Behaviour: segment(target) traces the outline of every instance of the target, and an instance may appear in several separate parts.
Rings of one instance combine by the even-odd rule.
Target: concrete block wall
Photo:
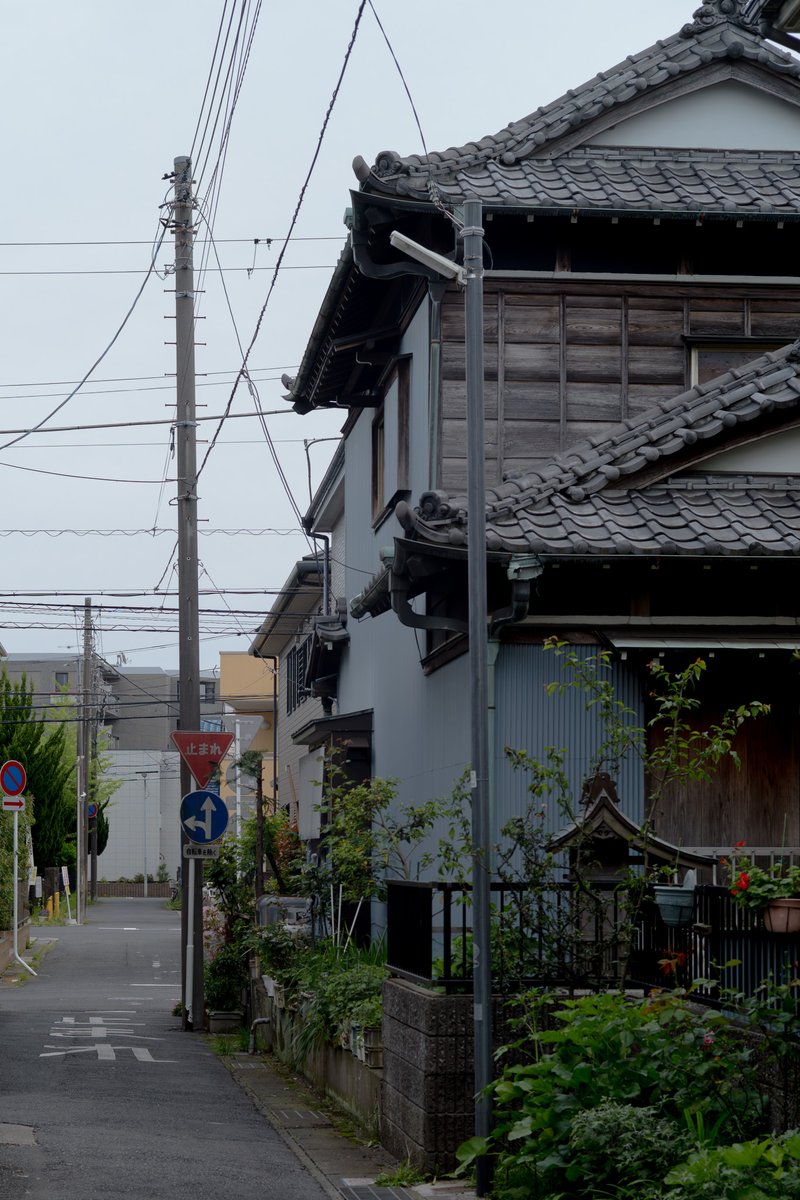
[[[394,978],[384,985],[383,1014],[384,1066],[381,1111],[381,1138],[383,1146],[401,1160],[407,1157],[426,1173],[451,1169],[455,1164],[455,1148],[474,1133],[473,1005],[471,996],[444,996]]]

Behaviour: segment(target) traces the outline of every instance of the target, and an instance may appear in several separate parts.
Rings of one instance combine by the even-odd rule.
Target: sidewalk
[[[462,1182],[450,1180],[412,1187],[378,1186],[373,1181],[382,1173],[391,1173],[399,1164],[382,1147],[361,1145],[340,1132],[321,1108],[319,1098],[300,1081],[275,1065],[270,1056],[259,1053],[252,1055],[242,1052],[224,1060],[234,1078],[249,1094],[259,1110],[307,1169],[334,1200],[475,1200],[475,1191]]]

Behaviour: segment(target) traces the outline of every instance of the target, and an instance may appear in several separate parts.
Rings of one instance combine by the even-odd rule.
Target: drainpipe
[[[248,1047],[248,1054],[253,1055],[256,1049],[256,1030],[258,1026],[270,1024],[270,1018],[266,1017],[260,1017],[253,1020],[250,1027],[250,1033]]]
[[[429,286],[430,314],[428,391],[429,437],[429,452],[428,485],[430,490],[437,490],[440,485],[441,473],[441,358],[442,336],[442,300],[448,285],[442,282],[430,282]]]
[[[323,615],[328,616],[330,611],[330,536],[327,534],[312,532],[310,518],[303,518],[301,525],[306,536],[316,542],[321,541],[324,547],[323,556]]]

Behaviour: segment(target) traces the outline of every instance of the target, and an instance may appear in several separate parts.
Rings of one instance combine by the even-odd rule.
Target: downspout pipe
[[[442,337],[442,301],[447,288],[446,283],[430,281],[428,288],[430,304],[429,339],[428,402],[429,436],[429,464],[428,477],[430,490],[436,490],[440,487],[441,473],[441,359]]]
[[[330,615],[330,535],[312,531],[310,518],[302,518],[301,526],[306,536],[315,542],[319,541],[323,542],[323,615]]]

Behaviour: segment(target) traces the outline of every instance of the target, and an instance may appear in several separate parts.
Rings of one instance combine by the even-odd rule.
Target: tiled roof
[[[800,416],[800,341],[662,404],[637,419],[622,423],[604,438],[589,439],[541,467],[487,490],[487,549],[518,553],[587,554],[800,554],[800,476],[691,474],[692,458],[719,452],[759,422],[778,422],[783,412],[791,424]],[[467,538],[466,499],[431,491],[423,495],[418,510],[398,505],[398,517],[418,538],[438,544],[465,545]]]
[[[794,56],[765,41],[754,22],[747,22],[742,15],[740,0],[711,0],[696,11],[694,21],[672,36],[628,58],[561,97],[488,137],[440,152],[402,157],[391,151],[381,152],[371,169],[360,158],[353,164],[362,185],[401,195],[428,198],[432,186],[451,200],[486,187],[492,163],[501,197],[515,188],[515,174],[528,159],[545,157],[556,151],[559,141],[644,94],[726,60],[759,67],[793,80],[800,80],[800,63]],[[536,189],[533,180],[523,179],[523,194]]]
[[[453,183],[439,182],[438,189],[443,202],[454,204],[467,192],[492,204],[537,206],[543,208],[668,211],[673,208],[711,213],[752,212],[758,214],[778,212],[783,216],[800,215],[800,154],[773,152],[714,151],[680,152],[653,149],[617,150],[606,148],[581,148],[556,158],[528,159],[507,166],[493,159],[460,173]]]

